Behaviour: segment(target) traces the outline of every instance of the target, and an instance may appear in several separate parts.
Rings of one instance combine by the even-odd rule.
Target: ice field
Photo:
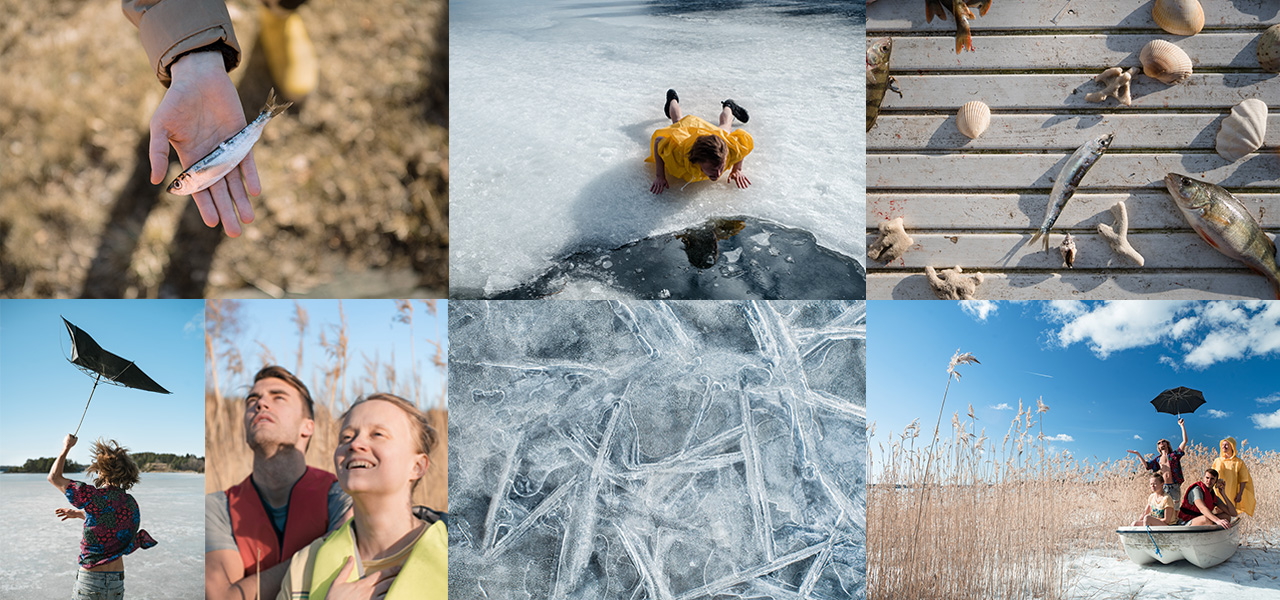
[[[525,600],[550,598],[682,600],[774,597],[841,600],[865,594],[865,303],[838,301],[796,302],[514,302],[456,301],[449,304],[450,352],[450,587],[457,597]]]
[[[78,519],[62,521],[54,513],[56,508],[72,506],[46,479],[46,474],[2,474],[0,480],[0,518],[5,524],[5,539],[0,549],[0,597],[28,600],[62,599],[70,597],[74,585],[83,521]],[[141,526],[157,540],[157,545],[125,556],[125,597],[132,599],[195,599],[203,597],[204,558],[204,475],[183,473],[142,473],[140,482],[129,491],[139,503]],[[68,473],[71,480],[92,481],[82,473]]]
[[[805,0],[656,2],[579,2],[555,0],[452,2],[450,36],[451,206],[450,284],[454,297],[481,297],[509,290],[545,274],[563,257],[596,248],[608,251],[647,237],[673,232],[732,215],[754,217],[813,234],[818,245],[859,263],[864,261],[865,173],[861,70],[854,69],[863,47],[864,4],[854,2]],[[654,166],[646,162],[651,132],[667,124],[662,107],[667,88],[677,89],[684,112],[715,122],[723,99],[732,98],[751,112],[746,128],[756,145],[743,165],[752,187],[742,191],[724,181],[688,184],[671,177],[671,188],[658,197],[649,192]]]

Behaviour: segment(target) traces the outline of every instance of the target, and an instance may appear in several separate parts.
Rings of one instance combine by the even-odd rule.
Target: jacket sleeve
[[[139,29],[141,40],[151,65],[161,83],[168,87],[172,81],[169,68],[177,57],[187,52],[207,47],[222,51],[228,72],[239,64],[241,53],[225,3],[221,0],[122,0],[122,8],[126,17]]]

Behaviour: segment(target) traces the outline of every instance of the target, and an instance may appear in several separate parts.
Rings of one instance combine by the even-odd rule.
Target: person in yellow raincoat
[[[656,173],[650,189],[653,194],[660,194],[669,187],[667,174],[691,182],[708,180],[717,181],[727,168],[729,180],[740,188],[747,188],[751,181],[742,173],[743,159],[753,150],[753,138],[742,129],[730,130],[733,118],[745,124],[749,118],[748,112],[731,99],[723,101],[718,127],[694,115],[682,116],[678,95],[674,90],[668,90],[664,112],[673,124],[655,131],[651,138],[651,154],[645,161],[656,163]]]
[[[1212,467],[1219,472],[1220,479],[1225,483],[1225,495],[1233,501],[1239,511],[1246,513],[1252,516],[1255,508],[1254,486],[1247,467],[1237,454],[1237,443],[1234,437],[1229,436],[1220,441],[1220,456],[1216,458]]]

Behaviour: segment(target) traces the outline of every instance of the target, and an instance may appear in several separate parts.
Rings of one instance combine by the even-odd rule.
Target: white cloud
[[[1139,435],[1134,434],[1133,439],[1141,441],[1143,438]]]
[[[981,321],[987,320],[988,316],[997,312],[998,306],[995,302],[987,300],[967,300],[959,302],[962,311]]]
[[[196,333],[203,335],[204,331],[204,319],[205,315],[202,307],[183,326],[183,331],[185,335],[189,335]]]
[[[1072,442],[1074,441],[1073,437],[1067,434],[1059,434],[1054,436],[1048,436],[1044,439],[1048,441],[1065,442]]]
[[[1231,413],[1218,410],[1214,409],[1208,409],[1208,415],[1210,418],[1219,419],[1229,417]]]
[[[1194,303],[1163,301],[1114,301],[1105,303],[1053,302],[1044,308],[1045,319],[1056,324],[1050,335],[1063,348],[1082,342],[1099,358],[1106,359],[1111,353],[1136,348],[1161,345],[1178,351],[1158,357],[1158,362],[1173,368],[1186,367],[1201,369],[1223,361],[1280,353],[1280,303],[1246,302],[1226,302]]]
[[[1280,401],[1280,392],[1276,392],[1268,396],[1260,398],[1256,400],[1259,404],[1272,404]]]
[[[1280,409],[1272,413],[1262,413],[1251,415],[1250,418],[1258,429],[1280,429]]]
[[[1001,403],[997,405],[990,406],[988,407],[994,410],[1012,410],[1012,407],[1007,403]]]

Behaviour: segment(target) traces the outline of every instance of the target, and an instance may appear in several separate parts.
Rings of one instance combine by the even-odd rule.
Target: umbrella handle
[[[94,392],[95,392],[102,375],[99,373],[95,380],[93,388],[91,389],[91,393],[87,402],[84,410],[82,413],[82,417],[72,437],[78,436],[79,429],[82,425]]]

